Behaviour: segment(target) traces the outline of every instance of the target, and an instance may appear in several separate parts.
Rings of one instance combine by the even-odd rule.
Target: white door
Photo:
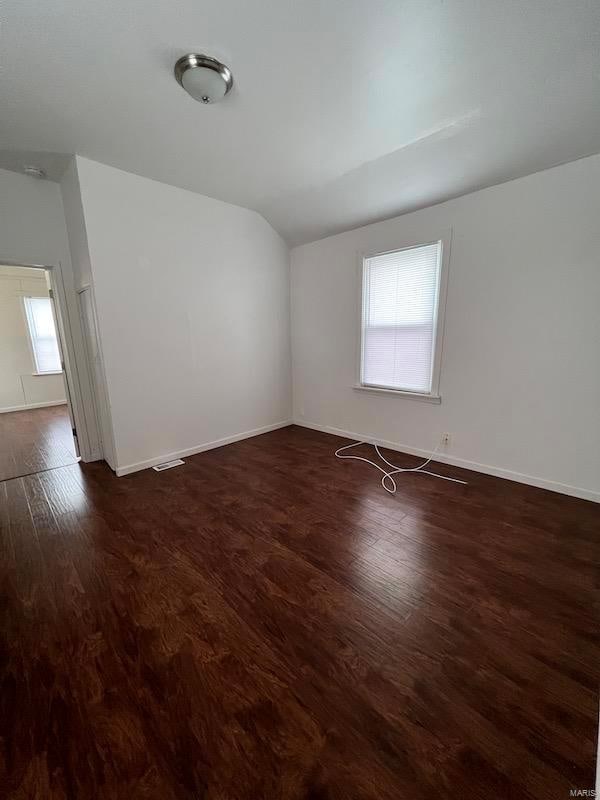
[[[91,372],[90,379],[92,385],[96,417],[98,421],[98,428],[101,433],[103,456],[110,466],[114,468],[114,448],[110,423],[110,415],[105,379],[104,368],[100,346],[94,296],[92,287],[86,287],[78,292],[81,323]]]

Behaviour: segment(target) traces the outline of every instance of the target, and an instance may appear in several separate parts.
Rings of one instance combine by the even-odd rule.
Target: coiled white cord
[[[368,443],[361,441],[339,448],[335,453],[335,457],[342,460],[349,459],[362,461],[373,466],[383,474],[381,481],[382,486],[389,494],[395,494],[397,490],[397,484],[392,475],[407,472],[419,472],[449,481],[467,485],[466,481],[461,480],[438,474],[424,469],[433,459],[440,446],[441,441],[432,452],[429,458],[419,466],[411,468],[400,468],[390,462],[382,455],[377,444],[374,444],[375,451],[382,461],[393,469],[388,471],[376,463],[364,457],[353,455],[340,455],[344,451]],[[389,485],[385,484],[389,481]]]

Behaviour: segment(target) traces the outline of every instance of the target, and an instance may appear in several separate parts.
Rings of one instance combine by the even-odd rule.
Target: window
[[[430,395],[437,391],[436,368],[436,343],[438,323],[438,312],[442,266],[442,241],[380,254],[364,258],[363,269],[362,344],[361,349],[360,382],[362,386]]]
[[[61,363],[50,297],[25,297],[24,302],[30,340],[36,372],[41,374],[61,371]]]

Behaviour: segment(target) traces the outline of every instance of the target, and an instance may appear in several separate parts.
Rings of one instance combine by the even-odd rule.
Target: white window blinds
[[[30,338],[36,371],[42,373],[61,371],[61,364],[53,316],[50,297],[25,297],[24,302]]]
[[[431,393],[432,387],[437,310],[440,279],[442,241],[365,258],[363,269],[363,289],[361,381],[362,385],[421,393]]]

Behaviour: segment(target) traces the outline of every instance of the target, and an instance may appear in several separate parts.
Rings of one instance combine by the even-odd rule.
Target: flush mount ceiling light
[[[205,104],[218,102],[230,91],[233,85],[232,73],[227,66],[213,58],[202,54],[187,54],[177,61],[174,68],[175,79],[196,100]]]
[[[29,176],[41,180],[46,178],[46,174],[44,170],[40,168],[30,165],[23,165],[23,172]]]

